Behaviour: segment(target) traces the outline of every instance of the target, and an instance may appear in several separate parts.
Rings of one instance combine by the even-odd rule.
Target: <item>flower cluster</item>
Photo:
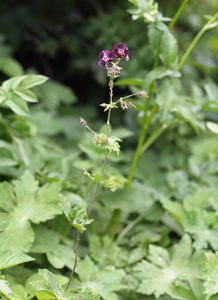
[[[102,50],[99,54],[99,59],[98,63],[99,67],[109,69],[109,67],[108,63],[112,63],[111,68],[119,68],[117,65],[121,59],[129,60],[129,52],[127,44],[123,43],[118,43],[116,44],[115,44],[112,50]]]

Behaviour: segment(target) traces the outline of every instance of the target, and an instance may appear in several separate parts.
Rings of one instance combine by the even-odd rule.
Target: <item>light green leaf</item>
[[[216,295],[218,294],[218,252],[214,253],[210,252],[211,253],[206,253],[205,269],[203,273],[204,281],[204,290],[205,294],[209,296]]]
[[[16,249],[18,251],[28,251],[30,248],[34,239],[34,234],[30,222],[37,223],[44,222],[51,219],[57,214],[61,214],[61,210],[58,204],[59,199],[60,185],[56,183],[47,184],[40,188],[38,187],[38,183],[30,173],[26,171],[21,178],[21,179],[14,182],[13,188],[14,190],[12,199],[11,197],[11,191],[4,191],[8,193],[6,198],[13,206],[13,210],[9,211],[6,204],[5,214],[6,218],[1,227],[0,235],[1,245],[1,249],[4,250]],[[5,189],[5,183],[3,187]]]
[[[29,111],[28,107],[25,101],[20,98],[19,97],[15,95],[11,95],[12,98],[7,99],[5,103],[5,105],[6,105],[15,113],[22,116],[27,116]]]
[[[7,269],[5,268],[10,268],[16,265],[18,265],[27,262],[32,261],[35,259],[23,253],[19,252],[15,252],[8,250],[10,251],[0,251],[0,270]]]
[[[38,300],[70,300],[69,293],[64,293],[64,291],[63,286],[67,283],[68,279],[66,277],[58,275],[53,274],[47,270],[43,269],[38,271],[38,274],[36,274],[30,277],[27,282],[27,289],[32,295],[36,296]]]
[[[149,86],[154,80],[161,79],[165,77],[179,77],[182,75],[179,72],[168,69],[166,67],[162,66],[161,66],[157,68],[148,73],[148,74],[145,79],[146,85],[147,86]]]
[[[0,296],[10,296],[12,294],[12,290],[10,289],[9,284],[4,278],[3,276],[0,276]]]
[[[10,77],[13,76],[17,76],[22,75],[23,71],[23,69],[21,65],[15,60],[13,58],[7,57],[1,57],[0,60],[0,70],[8,76]]]
[[[149,295],[154,294],[156,298],[166,294],[170,295],[172,285],[176,282],[187,280],[200,276],[198,269],[193,265],[191,266],[192,258],[191,260],[192,250],[191,241],[188,236],[184,236],[184,237],[173,249],[171,257],[170,256],[165,249],[159,247],[151,246],[149,248],[149,261],[143,261],[137,265],[136,270],[138,273],[138,277],[141,281],[138,291],[143,294]]]
[[[117,297],[116,292],[121,290],[125,288],[125,286],[122,282],[124,279],[125,274],[123,270],[119,270],[114,268],[113,266],[109,266],[104,269],[99,269],[88,256],[78,265],[78,271],[79,277],[81,281],[80,286],[83,289],[90,289],[93,293],[98,295],[102,297],[103,299],[108,300],[118,300],[118,295]]]
[[[40,85],[47,81],[48,79],[49,78],[43,75],[26,75],[22,77],[24,78],[23,79],[20,85],[20,88],[23,89],[30,89],[38,85]]]
[[[160,57],[164,64],[167,68],[173,68],[175,65],[177,61],[178,49],[177,42],[175,38],[171,32],[166,27],[162,35],[160,50]]]

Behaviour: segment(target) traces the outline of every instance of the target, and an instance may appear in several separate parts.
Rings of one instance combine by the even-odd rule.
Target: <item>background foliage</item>
[[[157,8],[152,1],[76,1],[28,1],[15,1],[9,0],[0,2],[0,75],[1,79],[0,96],[0,264],[0,297],[5,300],[49,299],[114,300],[157,299],[211,300],[218,299],[218,147],[217,131],[218,111],[217,65],[218,41],[216,20],[206,31],[183,66],[180,66],[181,58],[193,39],[207,21],[203,15],[215,15],[218,10],[218,3],[214,0],[190,1],[172,31],[168,26],[179,6],[180,1],[158,1],[159,7],[154,22],[150,19]],[[107,169],[108,179],[107,186],[114,191],[102,189],[95,204],[93,215],[95,222],[91,223],[82,238],[78,267],[70,289],[64,292],[74,259],[74,231],[64,215],[70,207],[81,207],[86,208],[94,189],[94,183],[82,173],[84,168],[93,173],[97,172],[102,163],[103,154],[79,123],[79,116],[85,117],[96,131],[103,125],[105,116],[98,105],[108,99],[107,79],[97,65],[97,55],[100,50],[110,48],[115,42],[126,42],[130,50],[130,56],[115,87],[117,98],[142,88],[149,91],[149,100],[135,98],[136,109],[122,114],[117,111],[113,114],[113,133],[123,140],[121,156],[110,155]],[[137,143],[145,126],[146,138],[140,153],[141,158],[132,180],[127,181]],[[81,219],[73,214],[77,227]]]

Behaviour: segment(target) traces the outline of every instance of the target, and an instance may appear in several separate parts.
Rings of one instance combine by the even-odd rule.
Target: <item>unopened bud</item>
[[[87,122],[82,118],[80,116],[80,125],[85,126],[87,126]]]
[[[138,92],[137,91],[137,96],[146,97],[147,97],[147,92],[143,90]]]

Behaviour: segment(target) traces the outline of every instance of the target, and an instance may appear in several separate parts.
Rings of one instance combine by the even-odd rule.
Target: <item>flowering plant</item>
[[[101,50],[99,54],[99,59],[98,64],[100,68],[106,69],[109,80],[108,87],[109,85],[109,99],[108,103],[99,104],[104,108],[104,112],[107,112],[106,132],[102,133],[98,133],[94,131],[84,118],[80,118],[80,125],[84,127],[93,135],[95,144],[104,150],[105,154],[100,172],[97,176],[92,174],[85,169],[84,174],[89,177],[92,181],[96,183],[96,188],[87,209],[78,205],[73,207],[72,210],[65,211],[67,217],[73,226],[77,231],[75,254],[76,255],[72,271],[67,285],[66,290],[69,288],[76,269],[79,252],[79,243],[81,234],[86,230],[86,225],[90,224],[93,220],[89,218],[91,213],[92,208],[97,196],[100,186],[115,191],[118,187],[113,176],[106,178],[104,174],[108,156],[114,151],[118,156],[120,152],[120,145],[121,139],[115,136],[110,136],[111,122],[111,114],[113,109],[118,108],[118,104],[122,110],[125,110],[136,106],[128,99],[134,96],[138,96],[147,97],[147,93],[144,91],[139,91],[121,98],[115,101],[113,99],[113,94],[114,80],[119,76],[122,69],[120,66],[122,60],[128,61],[129,57],[129,50],[127,44],[123,43],[116,43],[112,50]]]

